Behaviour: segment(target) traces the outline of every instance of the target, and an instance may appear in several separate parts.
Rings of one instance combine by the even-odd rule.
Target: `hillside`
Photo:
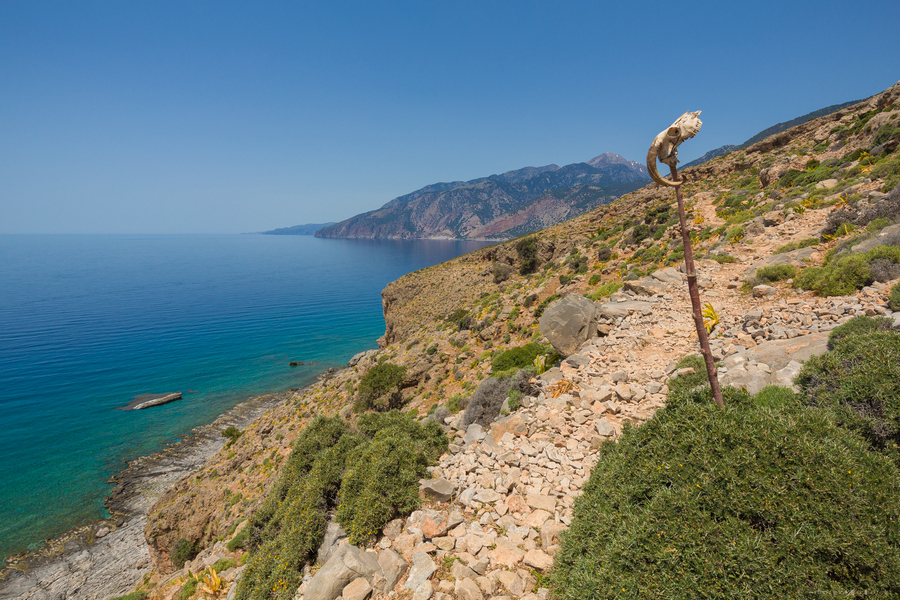
[[[645,166],[611,153],[605,153],[586,162],[564,166],[550,165],[526,168],[464,182],[434,184],[392,200],[379,209],[361,214],[316,232],[316,237],[418,239],[425,238],[506,239],[540,229],[576,216],[641,187],[648,177]]]
[[[355,357],[345,369],[329,373],[247,427],[235,442],[163,493],[150,511],[145,532],[153,562],[139,586],[151,599],[200,597],[189,577],[214,564],[230,594],[243,578],[274,583],[265,597],[316,599],[326,598],[545,599],[555,563],[572,566],[580,555],[594,561],[612,532],[590,529],[602,519],[626,549],[608,560],[642,561],[639,569],[622,567],[613,580],[632,586],[629,597],[674,597],[673,586],[696,581],[714,597],[735,597],[721,589],[737,564],[736,586],[764,580],[775,597],[792,597],[812,581],[828,590],[866,589],[886,597],[898,594],[896,542],[884,544],[884,524],[898,515],[898,477],[890,445],[898,442],[891,401],[825,417],[803,406],[788,409],[772,401],[758,410],[749,408],[749,393],[730,391],[731,409],[716,413],[694,398],[682,379],[695,371],[681,360],[698,346],[682,272],[683,253],[672,191],[653,184],[520,240],[503,242],[397,279],[381,293],[387,329],[377,349]],[[885,316],[900,325],[900,304],[890,300],[900,277],[900,86],[865,101],[809,121],[682,173],[702,300],[714,308],[711,343],[722,383],[756,394],[769,384],[794,385],[804,363],[823,353],[833,329],[860,316]],[[446,452],[421,471],[424,507],[411,513],[392,513],[356,546],[340,545],[341,531],[325,511],[303,513],[321,530],[265,527],[279,502],[265,500],[286,485],[278,474],[304,472],[290,453],[315,415],[337,415],[350,424],[373,399],[443,426],[451,442]],[[704,427],[691,428],[686,449],[639,438],[645,427],[676,443],[694,415],[705,420],[719,415],[716,454],[738,453],[728,477],[752,477],[751,459],[780,460],[809,451],[815,460],[798,459],[762,482],[771,495],[743,505],[743,481],[719,477],[715,460],[699,453]],[[649,524],[638,508],[586,518],[602,490],[611,488],[644,501],[652,486],[645,480],[664,468],[675,477],[647,506],[664,506]],[[281,536],[295,547],[310,530],[323,553],[295,569],[279,564]],[[797,517],[774,512],[789,504],[823,510],[822,535],[797,535]],[[732,528],[705,530],[699,547],[690,526],[664,520],[694,513],[696,497],[711,498],[713,518],[695,526]],[[539,377],[497,380],[491,376],[541,356],[552,362],[555,351],[562,360]],[[762,550],[808,541],[793,554],[749,565]],[[841,488],[825,493],[821,472],[802,469],[834,464]],[[781,566],[827,560],[833,569],[783,574]],[[574,588],[596,569],[577,567],[569,597],[603,597]],[[874,422],[866,437],[836,426],[860,427],[859,414]],[[66,584],[59,570],[44,574],[43,589]],[[728,555],[725,561],[702,553],[707,541]],[[697,459],[697,464],[666,464],[676,453]],[[797,433],[805,446],[773,446]],[[619,442],[636,455],[615,461]],[[571,545],[587,540],[595,546],[583,553]],[[763,433],[755,438],[744,424],[750,422]],[[768,502],[790,492],[791,503]],[[370,495],[371,506],[381,507],[381,494]],[[642,456],[634,444],[660,454]],[[261,597],[245,588],[236,597]],[[556,592],[568,592],[556,574]],[[814,442],[821,433],[828,452]],[[673,397],[688,408],[668,406]]]
[[[769,127],[755,135],[740,145],[725,145],[707,152],[699,158],[684,164],[681,168],[686,168],[702,164],[712,159],[737,149],[744,148],[764,139],[793,127],[807,122],[815,118],[828,115],[837,111],[857,104],[862,101],[856,100],[826,107],[806,114],[796,118]]]
[[[263,235],[313,235],[322,228],[335,224],[332,221],[327,223],[313,224],[304,224],[261,232]]]

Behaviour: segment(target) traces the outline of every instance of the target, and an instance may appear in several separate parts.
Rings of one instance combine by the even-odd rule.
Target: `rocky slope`
[[[526,168],[465,182],[435,184],[390,201],[378,210],[361,214],[316,232],[317,237],[414,239],[418,238],[505,239],[540,229],[576,216],[640,187],[647,178],[646,166],[610,153],[605,153],[589,161],[560,167],[556,165]]]
[[[534,234],[533,272],[520,274],[526,260],[515,241],[498,244],[398,279],[382,292],[387,330],[377,349],[355,357],[347,367],[298,392],[249,426],[232,447],[222,449],[201,468],[171,487],[150,510],[146,530],[154,566],[140,585],[153,598],[175,598],[189,573],[230,558],[239,563],[242,550],[229,551],[226,546],[260,503],[304,422],[317,412],[353,418],[351,407],[361,376],[385,360],[407,368],[400,390],[408,410],[441,416],[453,398],[468,397],[492,372],[491,355],[533,340],[553,344],[565,360],[533,381],[519,408],[484,427],[463,427],[458,413],[442,419],[453,442],[423,485],[424,509],[389,524],[365,550],[340,544],[340,532],[332,529],[320,564],[308,571],[296,598],[359,599],[381,597],[428,599],[547,598],[544,580],[562,532],[571,522],[573,504],[590,472],[597,444],[651,418],[664,401],[677,358],[696,351],[696,337],[682,272],[682,255],[671,190],[648,186],[615,202]],[[710,340],[722,383],[754,389],[770,383],[789,384],[801,361],[823,350],[828,330],[858,314],[883,314],[900,321],[886,301],[899,273],[844,296],[820,297],[780,281],[762,285],[754,278],[760,267],[782,264],[803,267],[821,264],[830,250],[857,248],[861,241],[851,227],[831,228],[877,208],[900,219],[900,185],[891,189],[892,177],[900,178],[900,83],[884,93],[685,171],[685,190],[703,299],[719,314]],[[179,570],[171,563],[172,550],[181,538],[198,543],[201,553]],[[889,218],[868,233],[893,244]],[[224,588],[232,590],[241,567],[226,563]],[[873,165],[859,150],[884,158]],[[570,330],[552,325],[583,320]],[[805,185],[792,184],[799,176],[811,178]]]

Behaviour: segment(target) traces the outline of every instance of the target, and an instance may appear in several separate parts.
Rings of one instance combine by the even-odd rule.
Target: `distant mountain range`
[[[315,237],[412,239],[433,238],[476,239],[509,239],[572,218],[646,185],[649,179],[645,165],[608,152],[585,162],[561,166],[553,164],[539,167],[528,167],[467,181],[432,184],[409,194],[393,199],[377,210],[361,214],[317,231]]]
[[[267,235],[314,235],[319,230],[323,228],[334,224],[334,222],[327,222],[329,223],[313,224],[303,224],[290,227],[280,228],[263,232],[260,233]]]
[[[708,152],[696,160],[683,164],[679,168],[685,168],[702,164],[717,157],[732,151],[747,147],[772,135],[779,133],[797,125],[805,123],[815,118],[827,115],[860,102],[862,100],[856,100],[823,108],[783,123],[779,123],[760,132],[749,139],[740,145],[725,145]]]

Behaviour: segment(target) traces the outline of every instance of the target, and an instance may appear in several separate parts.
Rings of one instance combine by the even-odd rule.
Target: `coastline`
[[[293,397],[299,388],[251,397],[218,416],[213,422],[193,428],[188,436],[153,454],[134,459],[118,474],[110,479],[117,485],[103,502],[111,517],[81,524],[49,540],[38,550],[9,556],[0,573],[0,600],[41,600],[45,598],[88,599],[105,598],[130,592],[153,567],[144,534],[148,511],[166,490],[184,476],[200,468],[227,443],[219,433],[230,425],[242,430],[270,409]]]

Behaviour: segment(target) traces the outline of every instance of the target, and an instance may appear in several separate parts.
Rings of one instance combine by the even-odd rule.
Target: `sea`
[[[313,236],[243,235],[0,235],[0,557],[0,564],[9,554],[38,549],[46,538],[56,536],[84,521],[107,516],[102,503],[113,487],[107,480],[134,458],[161,450],[251,396],[305,386],[330,367],[343,367],[354,354],[374,348],[385,329],[380,294],[385,285],[405,274],[483,247],[488,242],[425,240],[408,241],[318,239]],[[138,411],[118,410],[140,394],[182,392],[183,400]],[[292,360],[312,364],[290,367]]]

